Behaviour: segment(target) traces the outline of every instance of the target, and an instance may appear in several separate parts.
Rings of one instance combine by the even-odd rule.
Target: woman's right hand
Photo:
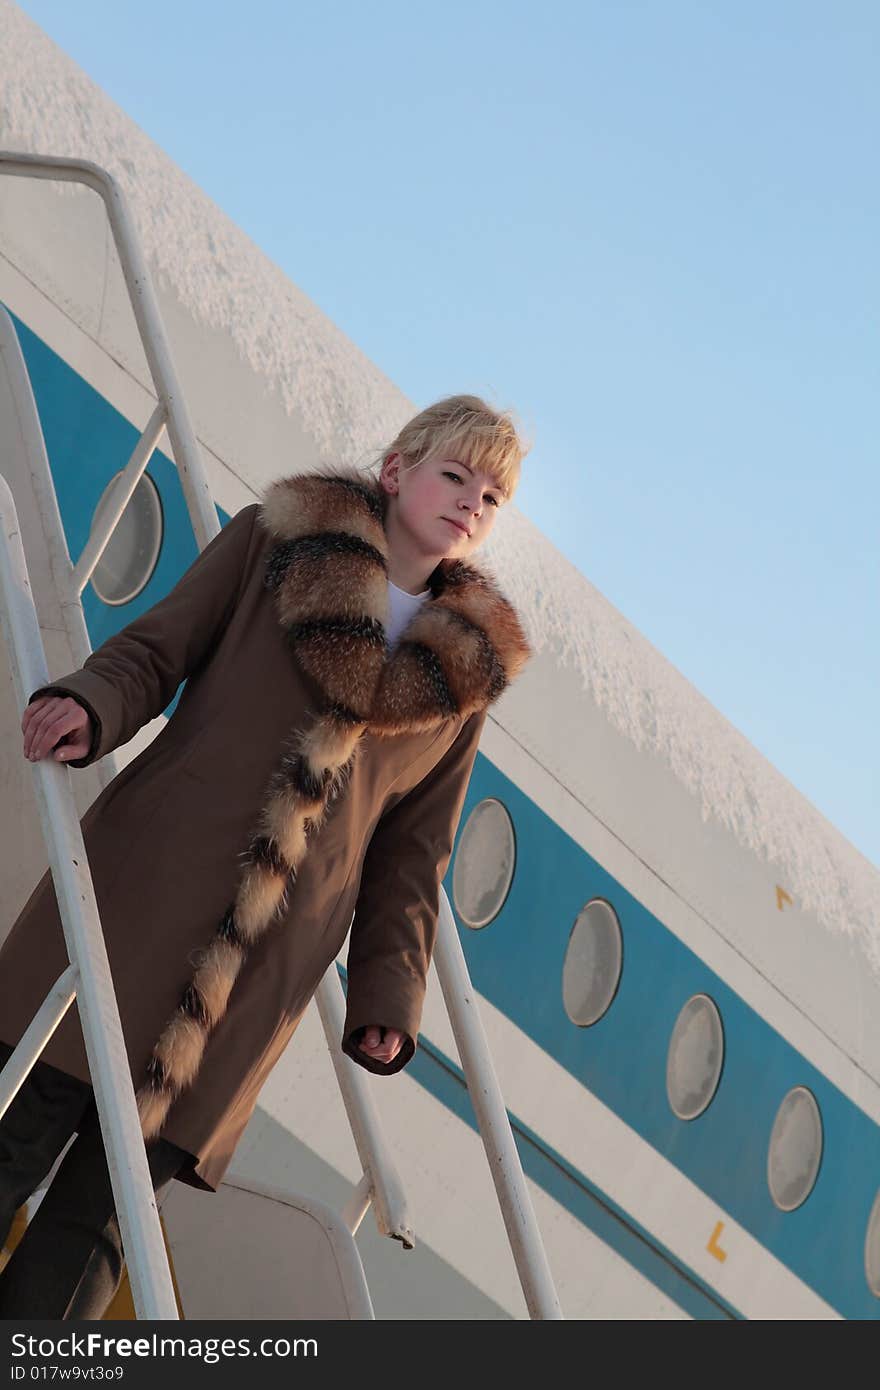
[[[24,712],[21,725],[23,736],[23,754],[29,760],[38,761],[54,751],[54,760],[64,762],[85,757],[91,747],[93,732],[92,719],[84,707],[70,697],[42,696],[30,703]]]

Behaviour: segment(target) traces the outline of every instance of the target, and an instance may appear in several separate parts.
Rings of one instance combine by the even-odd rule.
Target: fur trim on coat
[[[364,730],[383,737],[426,731],[453,716],[465,718],[495,701],[526,663],[531,651],[516,613],[489,576],[465,561],[441,561],[429,579],[430,597],[411,620],[390,656],[386,646],[389,550],[385,528],[386,496],[378,481],[351,468],[284,478],[270,485],[263,494],[258,518],[274,540],[267,556],[264,584],[274,597],[277,619],[294,656],[322,693],[320,711],[308,728],[296,728],[281,752],[244,860],[239,886],[176,1009],[159,1036],[137,1097],[144,1138],[156,1137],[175,1098],[195,1081],[210,1034],[224,1015],[231,990],[250,949],[286,909],[288,890],[307,850],[309,839],[343,786]]]

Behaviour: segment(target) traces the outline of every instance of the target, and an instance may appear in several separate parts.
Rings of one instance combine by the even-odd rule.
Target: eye
[[[462,480],[461,476],[454,473],[448,470],[444,470],[443,475],[451,478],[455,481],[460,483]],[[498,498],[491,494],[484,494],[484,497],[488,499],[496,509],[500,504]]]

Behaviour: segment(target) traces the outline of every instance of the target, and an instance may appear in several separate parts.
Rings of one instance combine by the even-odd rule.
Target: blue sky
[[[880,7],[868,0],[611,3],[394,3],[305,5],[256,0],[235,10],[202,0],[139,6],[112,0],[26,0],[22,6],[419,406],[449,391],[476,391],[516,410],[533,443],[516,501],[624,615],[866,855],[880,865],[878,690],[878,484],[877,449],[880,83]]]

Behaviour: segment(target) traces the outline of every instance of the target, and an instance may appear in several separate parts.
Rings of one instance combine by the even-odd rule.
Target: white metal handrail
[[[83,184],[99,194],[103,199],[163,419],[165,423],[199,549],[203,549],[221,528],[179,381],[149,271],[122,191],[111,173],[89,161],[0,150],[0,174]]]
[[[441,887],[438,928],[433,957],[487,1157],[521,1284],[531,1319],[563,1319],[562,1311],[549,1268],[500,1088],[496,1077],[454,918],[445,890]]]
[[[0,1075],[0,1115],[4,1112],[32,1064],[73,1000],[75,990],[82,1002],[81,1024],[136,1309],[142,1318],[176,1320],[177,1308],[148,1166],[115,994],[68,768],[49,758],[33,765],[38,809],[49,857],[71,970],[62,976]],[[48,683],[48,671],[36,610],[33,602],[14,500],[6,480],[0,476],[0,618],[8,652],[18,707],[24,709],[31,690]]]
[[[77,973],[74,965],[68,965],[48,994],[0,1073],[0,1119],[3,1116],[75,998]]]
[[[363,1177],[345,1209],[344,1218],[354,1235],[371,1202],[380,1233],[400,1239],[405,1248],[413,1248],[414,1236],[404,1191],[395,1167],[387,1151],[375,1102],[364,1080],[362,1069],[342,1052],[339,1042],[344,1030],[345,1003],[335,961],[324,975],[315,997],[326,1036],[328,1040],[338,1083],[349,1115],[352,1119],[352,1130],[363,1171]]]
[[[71,574],[71,585],[75,595],[80,596],[91,578],[147,466],[165,427],[165,415],[161,404],[157,406],[137,442],[127,465],[118,478],[104,513],[94,525],[84,548]]]

